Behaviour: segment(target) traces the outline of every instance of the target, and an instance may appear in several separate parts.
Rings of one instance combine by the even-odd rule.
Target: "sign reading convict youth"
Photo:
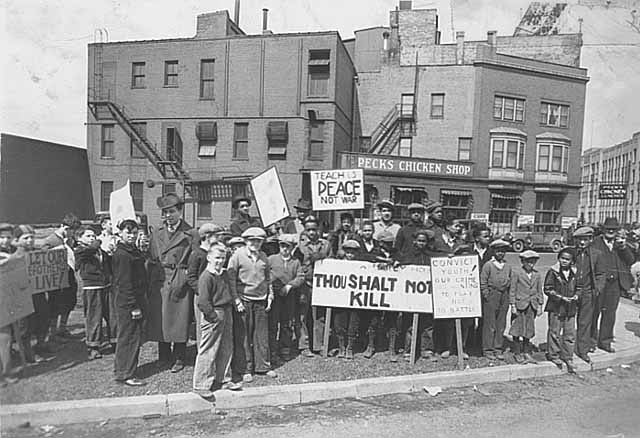
[[[481,297],[479,283],[479,262],[477,256],[444,257],[431,258],[431,272],[433,284],[433,298],[434,318],[460,318],[481,317]]]
[[[65,248],[60,248],[56,249],[33,251],[25,254],[26,262],[27,276],[32,287],[34,293],[60,289],[69,286],[68,277],[69,266],[67,262],[67,253]]]
[[[311,171],[311,178],[312,200],[313,211],[364,209],[364,175],[362,169],[340,169],[334,170]]]
[[[374,310],[428,313],[432,313],[431,278],[429,266],[421,266],[409,265],[386,269],[368,262],[325,259],[315,262],[313,282],[312,305],[319,306]]]

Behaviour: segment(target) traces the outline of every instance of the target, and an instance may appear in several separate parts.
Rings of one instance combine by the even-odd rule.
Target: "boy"
[[[271,356],[273,365],[280,361],[277,336],[279,324],[280,332],[279,342],[283,347],[283,354],[282,359],[289,360],[293,358],[293,335],[295,324],[295,314],[298,297],[298,288],[304,284],[304,276],[300,261],[292,256],[292,252],[298,241],[297,234],[282,234],[279,238],[279,254],[270,255],[268,259],[271,269],[271,276],[274,295],[274,301],[269,316],[270,325],[269,330]]]
[[[561,369],[563,361],[566,365],[568,372],[574,374],[575,370],[572,359],[576,332],[575,321],[579,296],[576,290],[575,272],[576,270],[573,266],[576,256],[575,248],[568,247],[561,250],[558,255],[558,263],[551,267],[546,275],[544,283],[544,293],[549,297],[544,310],[548,313],[547,358]]]
[[[88,359],[92,360],[101,358],[100,348],[102,344],[102,319],[104,318],[107,324],[107,333],[112,332],[109,328],[109,292],[110,282],[108,278],[110,269],[107,254],[101,250],[101,241],[97,240],[93,230],[86,227],[81,227],[76,234],[78,245],[74,251],[76,264],[75,269],[82,281],[82,285],[85,320],[85,340],[89,353]]]
[[[231,382],[230,371],[233,350],[232,315],[232,306],[234,301],[226,272],[223,268],[227,252],[226,246],[216,242],[208,248],[207,258],[207,265],[198,280],[198,293],[196,297],[196,310],[200,315],[196,318],[199,322],[198,330],[200,337],[193,375],[193,390],[205,399],[213,397],[213,389],[225,388],[231,390],[238,390],[242,388],[241,384]]]
[[[520,269],[514,269],[511,278],[509,293],[509,299],[512,323],[509,333],[513,337],[515,360],[519,363],[537,363],[530,354],[531,348],[528,341],[535,336],[535,318],[541,315],[543,302],[542,283],[541,276],[534,267],[540,256],[534,251],[528,250],[520,254],[522,265]]]
[[[270,266],[266,255],[261,250],[261,246],[266,236],[265,232],[262,228],[250,227],[243,232],[242,236],[247,243],[246,247],[238,249],[229,260],[228,269],[231,293],[239,298],[236,306],[237,311],[234,315],[234,363],[233,368],[236,379],[241,375],[244,382],[249,383],[253,381],[253,373],[263,374],[273,378],[278,376],[271,368],[268,340],[268,316],[273,300],[273,292],[271,287]]]
[[[339,347],[337,357],[349,360],[354,359],[353,347],[359,330],[360,320],[361,315],[359,310],[355,309],[341,308],[335,308],[335,330]],[[340,248],[344,260],[352,261],[357,259],[361,249],[357,240],[349,239],[343,242]]]

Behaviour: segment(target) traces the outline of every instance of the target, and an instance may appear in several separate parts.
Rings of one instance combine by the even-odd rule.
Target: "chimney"
[[[487,41],[489,46],[492,47],[496,47],[497,43],[497,31],[493,30],[487,32]]]
[[[265,8],[262,9],[263,14],[263,18],[262,29],[263,33],[267,33],[268,27],[268,13],[269,9]]]
[[[237,27],[238,26],[239,28],[240,9],[240,0],[235,0],[234,17],[234,21]]]
[[[402,10],[411,10],[412,8],[412,1],[410,0],[400,0],[399,3],[399,9]]]
[[[464,39],[465,33],[462,31],[457,31],[456,34],[456,58],[457,64],[463,64],[464,62]]]

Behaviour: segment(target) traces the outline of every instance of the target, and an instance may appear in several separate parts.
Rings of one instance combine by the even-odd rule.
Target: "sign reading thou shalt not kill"
[[[312,199],[313,210],[318,211],[364,209],[364,174],[363,169],[338,169],[336,170],[328,170],[314,171],[310,172]]]
[[[367,262],[327,259],[315,261],[313,282],[312,305],[318,306],[418,313],[432,313],[431,278],[429,266],[421,266],[407,265],[394,268],[383,268],[375,264]]]
[[[431,259],[431,272],[433,287],[433,300],[434,318],[470,318],[482,316],[481,305],[481,297],[479,283],[479,262],[476,255],[468,256],[444,257],[435,257]]]

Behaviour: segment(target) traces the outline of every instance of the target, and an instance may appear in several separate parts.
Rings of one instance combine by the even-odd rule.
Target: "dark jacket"
[[[351,239],[356,240],[358,236],[354,230],[349,231],[345,231],[340,228],[331,233],[328,238],[331,248],[331,257],[342,258],[343,254],[341,249],[341,245],[347,240]]]
[[[253,217],[248,217],[238,212],[232,219],[230,226],[230,230],[233,236],[239,236],[246,230],[251,227],[262,227],[261,221],[257,218]]]
[[[74,249],[75,259],[75,267],[76,271],[82,280],[82,286],[86,288],[89,287],[105,287],[109,285],[110,279],[110,257],[100,249],[101,242],[95,239],[94,244],[88,246],[81,243]]]
[[[603,268],[605,272],[605,290],[615,285],[620,289],[626,291],[632,287],[633,281],[630,272],[630,267],[634,262],[634,256],[632,251],[628,246],[620,247],[614,244],[613,250],[609,250],[603,236],[599,236],[594,239],[591,246],[602,253],[601,259]]]
[[[198,282],[201,274],[203,273],[207,266],[207,252],[203,248],[199,247],[194,249],[190,255],[188,260],[187,275],[187,280],[189,285],[196,295],[198,294]]]
[[[565,302],[561,297],[571,298],[577,295],[575,280],[575,268],[569,269],[568,279],[561,273],[559,263],[557,263],[549,269],[546,274],[543,289],[544,293],[548,298],[545,308],[545,312],[554,313],[561,317],[572,317],[576,315],[578,306],[577,301]]]
[[[272,286],[274,293],[280,296],[285,294],[281,292],[286,285],[290,285],[293,289],[298,288],[304,284],[304,275],[302,265],[298,259],[292,256],[289,260],[285,261],[283,257],[279,254],[275,254],[268,257],[271,271],[271,275]]]
[[[403,254],[412,251],[413,247],[413,235],[417,230],[425,228],[422,223],[417,223],[411,222],[401,227],[397,234],[394,246],[396,257],[400,258],[403,257]]]
[[[439,252],[431,250],[427,248],[421,250],[413,246],[410,251],[404,252],[406,253],[400,255],[398,260],[400,264],[405,265],[430,265],[431,257],[436,257],[443,256],[443,254]]]
[[[215,274],[205,270],[198,279],[198,291],[197,304],[198,308],[204,315],[206,320],[213,323],[217,317],[214,308],[221,307],[231,304],[234,300],[229,285],[229,281],[226,270],[219,275]]]
[[[487,262],[493,258],[494,252],[490,247],[487,247],[485,251],[481,257],[480,253],[476,251],[475,246],[474,247],[473,252],[478,256],[479,264],[479,272],[482,272],[482,270],[484,266]]]
[[[374,263],[379,261],[384,258],[387,258],[387,254],[383,250],[377,240],[372,239],[373,247],[369,250],[368,250],[361,236],[358,236],[356,239],[360,245],[360,251],[358,256],[359,260],[370,262]]]
[[[603,253],[591,245],[584,250],[589,260],[590,273],[591,273],[590,283],[591,293],[596,296],[603,292],[605,281],[605,269],[603,263]],[[575,265],[577,269],[576,275],[579,279],[580,273],[580,248],[577,248],[576,264]]]
[[[117,246],[112,258],[113,272],[113,285],[115,293],[116,307],[130,310],[137,309],[144,309],[146,304],[146,294],[148,285],[147,276],[147,272],[145,268],[145,259],[142,253],[136,248],[120,242]]]

